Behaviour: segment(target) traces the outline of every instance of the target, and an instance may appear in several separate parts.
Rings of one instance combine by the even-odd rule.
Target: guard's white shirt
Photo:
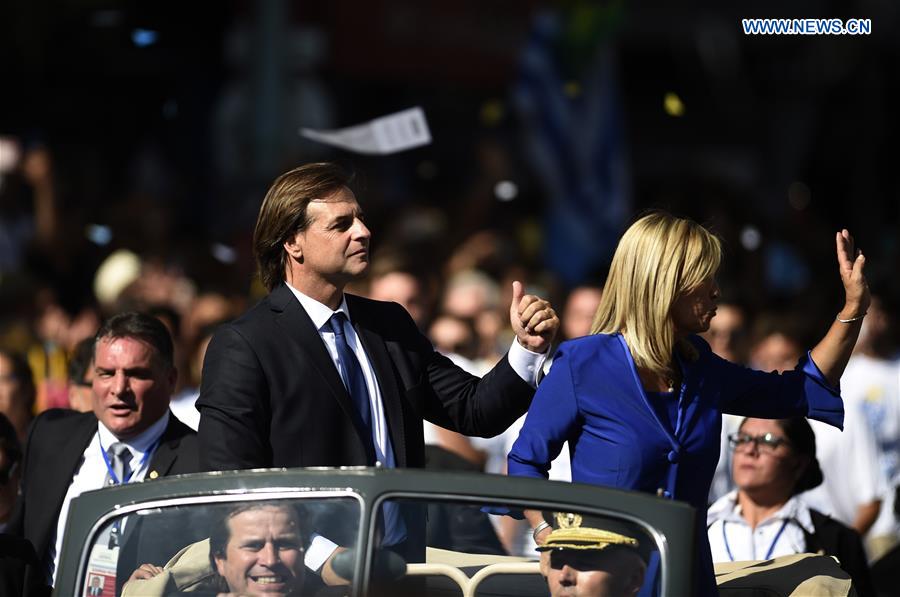
[[[737,489],[718,499],[709,509],[707,513],[708,536],[713,562],[764,560],[771,550],[770,558],[806,552],[804,529],[811,534],[815,533],[808,507],[800,496],[795,496],[788,500],[781,509],[752,529],[749,524],[741,515],[741,508],[737,501]],[[779,531],[784,524],[784,529],[779,536]]]
[[[323,329],[334,313],[342,311],[352,325],[344,327],[348,344],[354,352],[359,361],[368,388],[372,417],[372,430],[377,460],[384,466],[390,468],[395,467],[396,463],[387,427],[382,398],[373,367],[364,350],[360,340],[352,326],[353,318],[344,297],[336,311],[306,295],[290,285],[286,284],[298,300],[312,321],[324,343],[336,367],[340,371],[339,361],[334,334]],[[513,339],[508,358],[510,365],[519,376],[533,387],[537,388],[537,381],[546,355],[532,352],[526,349]],[[305,565],[312,570],[319,570],[337,545],[318,535],[314,535],[305,557]],[[386,520],[385,529],[397,528]],[[385,537],[385,544],[391,544],[390,537]]]
[[[169,414],[167,410],[161,418],[136,437],[126,440],[119,440],[102,424],[98,422],[98,430],[92,438],[83,454],[81,462],[76,470],[63,501],[55,535],[50,542],[50,577],[54,585],[58,561],[58,555],[61,548],[70,502],[84,492],[103,488],[107,473],[107,468],[103,453],[114,442],[120,441],[128,447],[132,454],[130,465],[133,471],[129,482],[142,481],[146,476],[152,456],[147,450],[154,449],[168,424]]]

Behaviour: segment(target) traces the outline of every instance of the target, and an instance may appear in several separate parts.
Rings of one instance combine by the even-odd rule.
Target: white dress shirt
[[[741,508],[737,502],[737,490],[733,490],[715,502],[707,512],[708,536],[713,562],[744,561],[753,561],[806,552],[806,544],[804,530],[810,534],[815,532],[809,509],[802,496],[798,495],[791,498],[776,512],[753,529],[741,515]]]
[[[195,405],[199,396],[199,387],[191,387],[189,388],[184,388],[171,399],[169,407],[170,412],[179,420],[193,430],[197,431],[199,427],[200,414]]]
[[[132,454],[131,467],[133,472],[128,482],[138,482],[144,479],[148,471],[150,461],[160,438],[168,425],[169,414],[167,410],[161,418],[136,437],[126,440],[119,440],[103,425],[98,422],[98,430],[92,438],[84,452],[81,463],[76,470],[63,501],[54,538],[51,541],[50,576],[54,584],[55,578],[70,502],[81,493],[102,488],[106,479],[108,470],[103,454],[111,444],[120,441],[128,447]]]
[[[306,295],[290,285],[286,284],[298,300],[315,326],[339,372],[340,368],[334,333],[323,329],[334,313],[342,311],[351,325],[345,327],[347,342],[359,361],[367,385],[372,416],[372,437],[376,453],[377,465],[392,468],[396,466],[395,458],[388,431],[382,398],[375,372],[358,336],[352,326],[353,319],[344,297],[336,311]],[[537,381],[546,355],[532,352],[524,348],[514,339],[508,355],[510,365],[519,376],[533,387],[537,387]],[[309,569],[318,570],[337,546],[326,538],[314,534],[305,556],[305,564]],[[390,519],[393,515],[391,510],[386,510],[384,545],[391,545],[398,537],[391,537],[391,529],[402,528],[402,524],[392,524]]]

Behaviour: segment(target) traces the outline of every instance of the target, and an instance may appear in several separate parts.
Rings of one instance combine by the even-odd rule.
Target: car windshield
[[[568,594],[578,585],[584,595],[620,594],[643,585],[646,594],[658,594],[661,549],[653,530],[622,515],[520,500],[513,504],[471,497],[401,497],[375,503],[371,516],[366,516],[358,496],[317,494],[274,498],[267,496],[176,499],[110,517],[95,528],[81,568],[81,595],[117,596],[208,595],[435,595],[547,596]],[[531,536],[536,519],[546,522],[540,552]]]
[[[619,514],[517,500],[515,504],[467,498],[410,497],[386,500],[379,505],[376,526],[383,534],[383,542],[371,552],[366,595],[384,597],[397,595],[522,597],[556,595],[633,595],[644,586],[643,595],[659,595],[660,567],[660,547],[652,529]],[[540,537],[541,548],[534,542],[532,525],[545,525],[547,529]]]
[[[321,568],[337,549],[355,552],[362,509],[355,497],[307,496],[291,498],[268,498],[219,501],[195,501],[144,509],[111,518],[97,529],[89,546],[82,576],[84,586],[82,595],[112,597],[118,595],[139,596],[195,594],[200,595],[236,594],[315,595],[323,586]]]

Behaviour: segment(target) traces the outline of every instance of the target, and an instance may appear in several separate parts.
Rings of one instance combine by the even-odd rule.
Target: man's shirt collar
[[[148,428],[136,436],[125,440],[120,440],[107,428],[102,423],[98,421],[98,431],[100,438],[101,444],[105,450],[115,442],[121,442],[128,446],[134,453],[142,455],[146,452],[157,442],[164,432],[169,422],[170,413],[167,409],[163,416]]]
[[[333,314],[337,312],[343,312],[351,324],[352,321],[346,301],[346,295],[342,295],[341,303],[336,311],[334,311],[326,305],[306,295],[285,282],[286,285],[296,297],[312,321],[317,330],[321,330],[325,323],[329,321]]]

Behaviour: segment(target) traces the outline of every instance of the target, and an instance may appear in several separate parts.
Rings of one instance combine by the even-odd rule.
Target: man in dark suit
[[[54,578],[69,504],[80,493],[109,485],[198,471],[196,434],[170,414],[168,406],[177,375],[173,362],[173,345],[167,330],[157,319],[140,313],[125,313],[108,319],[97,333],[94,352],[93,412],[85,413],[56,409],[46,411],[35,420],[30,431],[24,459],[21,495],[15,521],[15,530],[31,542],[50,579]]]
[[[276,179],[262,203],[255,230],[254,245],[262,279],[271,294],[240,318],[216,331],[206,354],[199,401],[201,466],[209,470],[310,466],[381,465],[389,467],[422,467],[424,463],[423,419],[468,435],[493,436],[503,431],[528,408],[545,353],[558,327],[558,319],[548,302],[524,293],[516,281],[510,315],[516,337],[507,356],[481,380],[466,373],[437,352],[400,305],[344,294],[345,286],[368,267],[370,235],[346,173],[331,163],[300,166]]]

